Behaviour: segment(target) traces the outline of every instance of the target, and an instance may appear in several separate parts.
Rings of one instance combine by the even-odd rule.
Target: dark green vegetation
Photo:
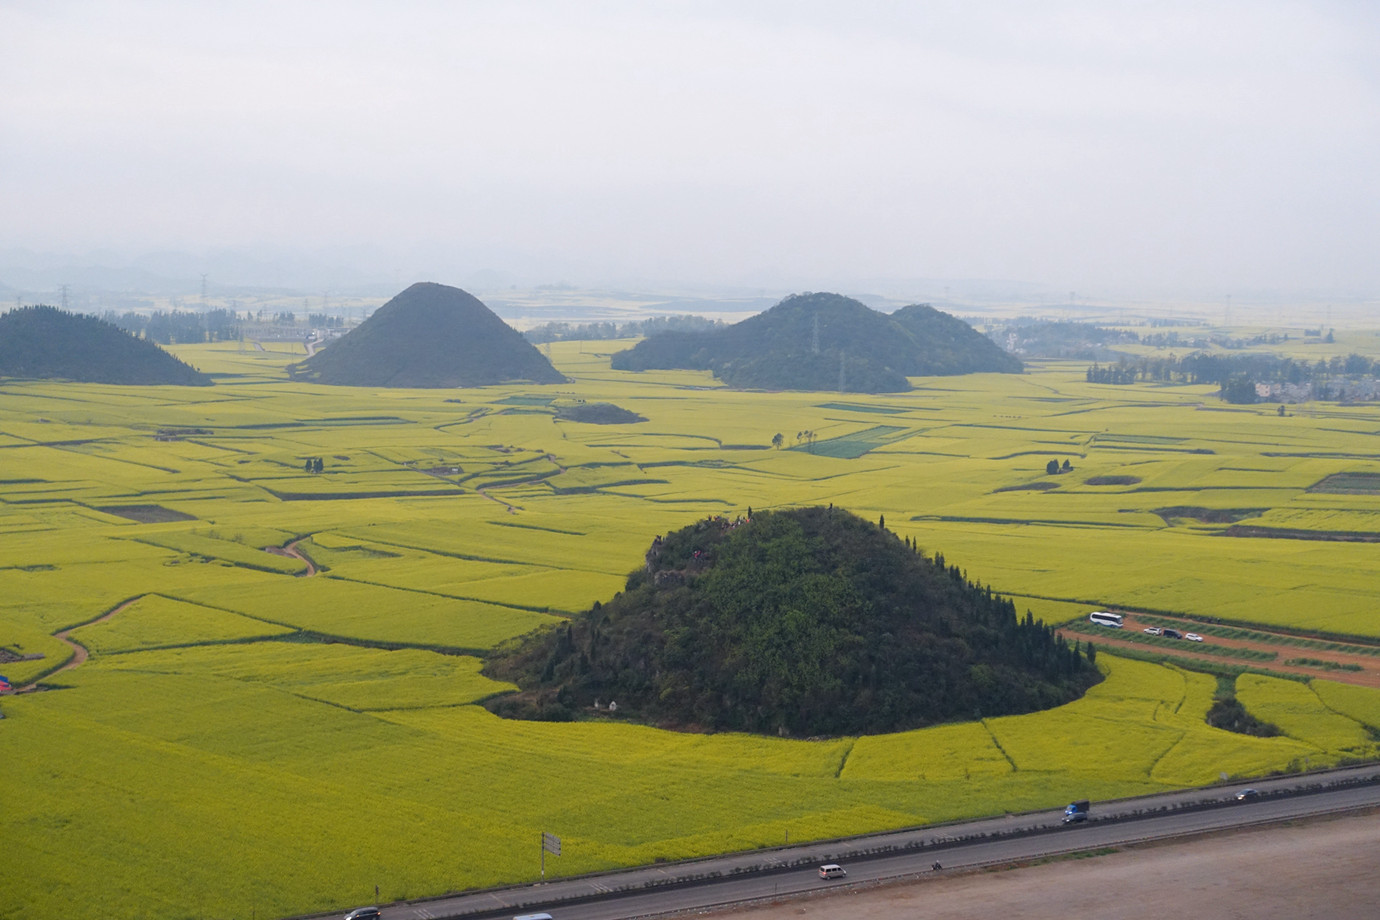
[[[558,341],[595,340],[606,340],[622,338],[649,337],[672,331],[701,331],[724,327],[724,321],[689,315],[655,317],[619,323],[607,321],[579,324],[557,321],[542,324],[524,332],[524,338],[535,344]]]
[[[1283,663],[1287,666],[1297,666],[1314,668],[1327,671],[1346,671],[1359,672],[1364,670],[1363,666],[1353,663],[1345,663],[1313,658],[1290,658]]]
[[[560,420],[597,424],[622,424],[648,421],[645,417],[631,411],[609,403],[581,403],[576,405],[560,407],[556,412],[556,418]]]
[[[1259,516],[1269,509],[1263,508],[1209,508],[1194,506],[1173,506],[1153,509],[1152,512],[1171,525],[1176,520],[1192,519],[1203,523],[1235,523],[1246,518]]]
[[[633,371],[675,368],[709,370],[732,387],[878,393],[910,390],[908,376],[949,375],[988,371],[1018,373],[1023,365],[964,322],[925,305],[906,306],[889,317],[839,294],[814,293],[790,296],[763,313],[723,329],[695,332],[669,332],[649,338],[611,358],[613,368]]]
[[[164,351],[152,342],[137,338],[115,326],[94,317],[69,313],[50,306],[39,305],[13,310],[0,316],[0,376],[36,379],[59,379],[83,382],[128,385],[211,385],[211,379]]]
[[[1235,696],[1228,696],[1215,700],[1207,715],[1207,722],[1214,727],[1238,733],[1259,737],[1274,737],[1280,735],[1280,729],[1271,723],[1261,721],[1248,712]]]
[[[128,311],[122,314],[107,310],[100,318],[130,333],[163,345],[235,340],[241,336],[241,324],[235,312],[221,308],[200,312],[175,310],[170,312],[156,311],[148,315]]]
[[[1101,327],[1084,322],[1042,320],[1022,317],[989,326],[987,335],[999,343],[1005,343],[1016,353],[1033,357],[1040,357],[1108,361],[1122,357],[1114,350],[1115,346],[1139,343],[1139,335],[1134,331]]]
[[[947,721],[1033,711],[1069,702],[1101,678],[1091,662],[1029,613],[1021,620],[1012,602],[968,581],[959,569],[929,558],[885,529],[839,509],[816,507],[758,514],[747,519],[708,518],[654,541],[643,566],[629,576],[625,591],[552,630],[536,634],[490,658],[485,673],[517,683],[522,691],[492,700],[489,707],[503,716],[567,720],[616,700],[617,714],[667,727],[813,736],[891,732]]]
[[[1199,384],[1218,384],[1223,401],[1247,405],[1261,401],[1256,384],[1269,384],[1273,394],[1265,399],[1296,403],[1308,400],[1366,400],[1374,398],[1374,382],[1380,375],[1380,362],[1358,354],[1319,360],[1314,363],[1268,354],[1219,355],[1196,352],[1182,357],[1121,357],[1114,363],[1103,366],[1096,363],[1086,371],[1085,380],[1090,383],[1127,385],[1140,382]]]
[[[369,319],[323,351],[289,369],[295,379],[324,384],[355,386],[432,388],[480,386],[513,381],[556,383],[566,380],[537,349],[478,300],[459,288],[426,282],[415,283],[377,310]]]
[[[1308,489],[1309,493],[1356,494],[1369,495],[1380,494],[1380,473],[1366,472],[1343,472],[1329,475]]]

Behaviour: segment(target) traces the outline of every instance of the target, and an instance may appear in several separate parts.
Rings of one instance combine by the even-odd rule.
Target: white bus
[[[1123,628],[1123,615],[1104,611],[1098,611],[1090,613],[1089,618],[1092,623],[1103,626],[1115,628]]]

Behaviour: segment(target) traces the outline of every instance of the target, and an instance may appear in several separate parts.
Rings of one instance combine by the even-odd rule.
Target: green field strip
[[[332,573],[329,577],[340,581],[394,590],[431,597],[453,600],[477,602],[521,612],[548,613],[550,609],[547,605],[526,605],[508,601],[489,600],[481,597],[430,589],[414,587],[379,581],[372,581],[361,578]]]
[[[587,532],[528,524],[517,522],[500,520],[489,522],[494,526],[512,527],[513,528],[559,534],[571,536],[585,536]]]
[[[1048,518],[988,517],[945,515],[930,515],[920,514],[910,516],[907,520],[920,523],[930,522],[987,524],[1000,525],[1022,525],[1079,528],[1122,528],[1139,530],[1144,529],[1143,525],[1086,520]]]
[[[878,405],[857,404],[833,402],[818,404],[815,408],[867,413],[874,414],[885,414],[890,415],[907,413],[914,411],[914,407],[901,407]]]

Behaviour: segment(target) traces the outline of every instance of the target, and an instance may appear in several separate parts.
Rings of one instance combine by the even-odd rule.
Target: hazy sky
[[[349,246],[362,265],[434,276],[492,268],[580,281],[649,278],[811,287],[821,281],[918,277],[1020,279],[1076,290],[1173,292],[1206,300],[1254,290],[1345,292],[1373,298],[1380,289],[1380,5],[1371,0],[1132,2],[575,2],[199,2],[0,0],[0,247],[55,251],[284,247],[310,251]]]

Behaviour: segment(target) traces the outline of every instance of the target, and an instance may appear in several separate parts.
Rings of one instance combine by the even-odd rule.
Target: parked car
[[[1144,627],[1143,632],[1148,635],[1157,636],[1161,635],[1163,631],[1162,628],[1154,626]]]
[[[1197,642],[1203,642],[1204,640],[1202,636],[1198,634],[1189,632],[1191,633],[1185,633],[1184,638],[1187,640]]]
[[[1248,788],[1240,790],[1236,795],[1236,801],[1246,801],[1259,798],[1260,792],[1253,788]]]
[[[357,908],[346,915],[344,920],[378,920],[381,916],[380,908],[375,906]]]
[[[1165,628],[1162,634],[1165,638],[1178,639],[1183,638],[1183,634],[1176,630],[1171,628]]]

